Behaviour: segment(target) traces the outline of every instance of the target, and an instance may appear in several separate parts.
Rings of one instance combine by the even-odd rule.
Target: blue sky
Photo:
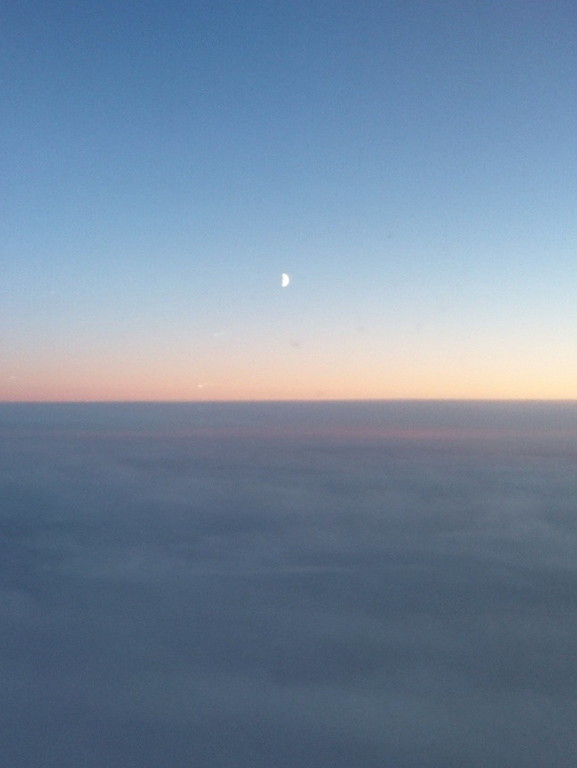
[[[571,397],[574,391],[577,175],[576,10],[569,2],[170,2],[165,3],[27,2],[5,8],[2,37],[4,138],[1,162],[6,197],[0,232],[2,278],[0,320],[5,329],[0,399],[218,399],[354,397]],[[291,287],[280,290],[282,271],[291,274]]]

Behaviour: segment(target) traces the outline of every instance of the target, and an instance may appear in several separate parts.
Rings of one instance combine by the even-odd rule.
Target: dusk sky
[[[567,0],[292,0],[25,1],[4,4],[1,23],[2,103],[0,254],[0,400],[198,400],[430,398],[573,398],[577,380],[577,8]],[[281,273],[290,274],[290,285],[281,288]]]

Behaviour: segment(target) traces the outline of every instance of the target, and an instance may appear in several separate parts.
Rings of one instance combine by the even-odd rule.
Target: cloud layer
[[[509,437],[488,437],[452,414],[460,433],[437,439],[383,433],[364,439],[345,403],[339,416],[317,407],[316,427],[309,414],[283,436],[283,419],[272,405],[227,411],[180,433],[160,411],[127,425],[94,423],[89,407],[64,424],[37,410],[1,413],[5,436],[0,453],[0,587],[2,763],[18,768],[152,768],[161,765],[224,768],[368,767],[425,768],[497,765],[572,768],[577,752],[575,729],[577,546],[575,457],[570,442],[544,427],[515,438],[515,422],[522,433],[528,418],[509,410]],[[414,412],[414,425],[431,430],[427,417]]]

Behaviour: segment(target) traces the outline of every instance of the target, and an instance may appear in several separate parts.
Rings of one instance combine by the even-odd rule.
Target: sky
[[[2,101],[0,266],[0,401],[369,399],[378,398],[575,398],[577,331],[577,172],[577,9],[569,0],[402,0],[295,0],[195,1],[26,0],[3,5],[0,32]],[[282,272],[292,281],[282,289]]]
[[[577,404],[553,403],[178,403],[2,404],[0,454],[0,694],[2,763],[13,768],[231,768],[352,768],[489,768],[574,768],[577,745],[575,722],[577,545],[575,447]],[[357,428],[378,425],[381,434],[359,438]],[[295,431],[276,430],[286,420]],[[189,434],[175,433],[175,421]]]

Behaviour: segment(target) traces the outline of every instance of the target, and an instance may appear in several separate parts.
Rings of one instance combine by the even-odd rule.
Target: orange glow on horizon
[[[274,401],[371,400],[389,399],[506,400],[572,400],[577,394],[570,378],[546,372],[535,372],[533,376],[512,377],[501,371],[425,371],[406,367],[388,371],[324,370],[319,366],[317,370],[290,371],[245,371],[239,368],[214,375],[194,376],[188,371],[176,371],[173,375],[157,370],[109,370],[107,374],[94,375],[91,371],[76,371],[74,376],[53,371],[36,371],[0,382],[0,402],[18,402],[165,401],[169,402]]]

